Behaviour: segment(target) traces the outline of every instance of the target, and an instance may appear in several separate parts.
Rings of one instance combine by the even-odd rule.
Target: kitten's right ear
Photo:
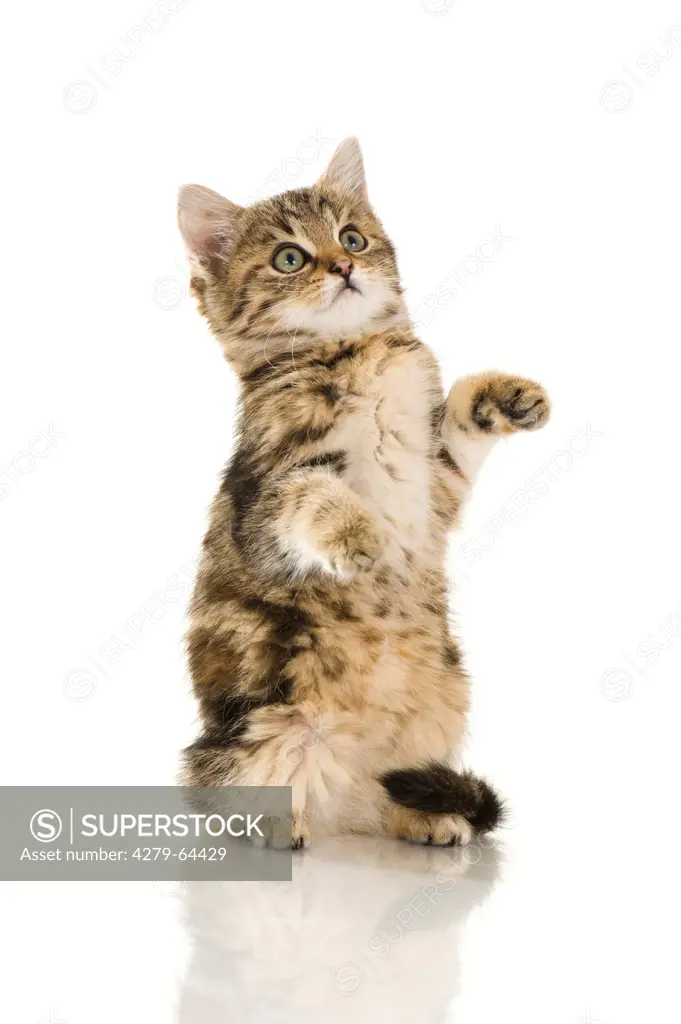
[[[239,230],[244,208],[232,203],[217,193],[202,186],[190,184],[181,187],[178,198],[178,222],[193,269],[216,278],[229,261]]]

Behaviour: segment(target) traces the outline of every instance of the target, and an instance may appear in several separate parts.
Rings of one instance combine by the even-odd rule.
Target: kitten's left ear
[[[351,198],[367,201],[368,197],[363,160],[359,143],[356,137],[349,137],[341,142],[332,156],[327,168],[318,181],[318,186],[328,186]]]

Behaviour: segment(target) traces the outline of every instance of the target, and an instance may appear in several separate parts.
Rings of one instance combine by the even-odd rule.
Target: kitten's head
[[[350,138],[340,144],[322,177],[312,187],[293,190],[244,208],[203,187],[188,184],[180,190],[179,221],[192,268],[192,289],[213,330],[233,358],[249,361],[249,353],[267,342],[267,356],[291,347],[293,338],[297,347],[316,339],[337,339],[356,336],[405,317],[394,250],[368,201],[361,152],[356,139]]]

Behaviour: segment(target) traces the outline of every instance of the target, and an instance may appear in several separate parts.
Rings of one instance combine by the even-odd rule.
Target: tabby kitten
[[[368,201],[361,152],[355,138],[340,144],[319,182],[242,208],[201,186],[184,186],[179,196],[179,222],[191,262],[193,294],[241,384],[238,441],[213,506],[191,608],[188,647],[194,691],[200,706],[203,734],[185,753],[184,782],[193,785],[280,785],[292,787],[294,849],[308,844],[312,830],[389,835],[437,845],[464,843],[499,824],[501,802],[487,782],[455,767],[469,704],[469,684],[448,625],[444,564],[446,540],[484,458],[502,434],[541,427],[550,408],[544,389],[530,381],[493,371],[456,381],[445,399],[436,358],[414,335],[403,300],[394,249]]]

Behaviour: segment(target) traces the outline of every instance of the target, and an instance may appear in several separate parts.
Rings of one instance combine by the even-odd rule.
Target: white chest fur
[[[351,395],[344,399],[340,416],[328,439],[329,448],[345,451],[347,459],[344,479],[385,521],[387,530],[401,546],[413,551],[422,550],[427,540],[430,509],[430,488],[428,454],[430,443],[430,410],[432,401],[427,377],[423,369],[409,352],[390,361],[382,371],[372,372],[369,367],[360,375]]]

